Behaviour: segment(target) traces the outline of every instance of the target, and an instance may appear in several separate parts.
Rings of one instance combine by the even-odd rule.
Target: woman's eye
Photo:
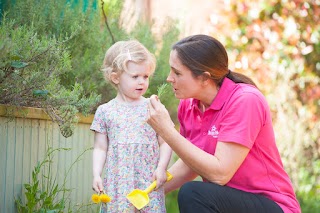
[[[171,72],[177,76],[181,75],[180,74],[176,69],[171,69]]]

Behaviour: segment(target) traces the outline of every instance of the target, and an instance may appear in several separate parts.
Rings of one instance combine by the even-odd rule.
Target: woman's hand
[[[152,95],[150,98],[149,107],[149,118],[147,121],[148,124],[161,136],[167,127],[174,127],[174,124],[171,119],[169,113],[165,107],[160,101],[156,95]]]

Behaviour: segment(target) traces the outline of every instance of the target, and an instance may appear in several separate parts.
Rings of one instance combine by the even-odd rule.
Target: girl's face
[[[136,101],[140,99],[142,95],[144,95],[149,85],[149,78],[151,74],[151,72],[149,64],[144,62],[138,64],[131,61],[129,61],[127,65],[127,67],[128,71],[121,74],[118,79],[118,93],[120,93],[121,97],[127,102],[131,102]]]
[[[192,72],[180,62],[180,60],[177,56],[177,52],[173,49],[170,54],[169,62],[170,66],[170,72],[167,78],[167,82],[171,83],[176,98],[180,99],[184,99],[191,98],[199,99],[199,95],[201,95],[202,89],[202,80],[201,80],[197,78],[193,77]]]

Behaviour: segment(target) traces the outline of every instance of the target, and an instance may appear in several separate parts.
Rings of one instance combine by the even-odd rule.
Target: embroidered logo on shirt
[[[208,130],[208,135],[210,135],[214,138],[217,138],[219,133],[215,125],[214,124],[211,128],[211,130]]]

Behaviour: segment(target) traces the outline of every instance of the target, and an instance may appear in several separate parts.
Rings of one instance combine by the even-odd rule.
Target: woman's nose
[[[171,77],[171,72],[170,72],[166,80],[167,82],[172,83],[174,80],[172,76]]]

